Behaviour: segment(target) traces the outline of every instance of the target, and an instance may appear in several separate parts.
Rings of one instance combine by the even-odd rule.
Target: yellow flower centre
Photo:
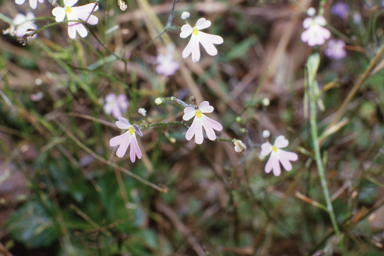
[[[129,132],[131,135],[134,134],[134,129],[132,125],[130,128],[129,126]]]
[[[66,7],[65,8],[66,13],[71,13],[72,11],[72,9],[68,6]]]
[[[273,152],[277,152],[278,148],[275,146],[273,146],[272,149]]]
[[[195,27],[192,31],[193,34],[196,35],[197,35],[199,30],[196,28]]]
[[[195,113],[196,117],[200,118],[201,116],[202,118],[202,114],[201,110],[196,110]]]

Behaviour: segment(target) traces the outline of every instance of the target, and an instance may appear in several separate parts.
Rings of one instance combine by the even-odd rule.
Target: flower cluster
[[[313,18],[309,17],[307,17],[303,22],[303,26],[306,30],[301,34],[301,39],[303,42],[307,42],[309,46],[321,45],[324,44],[325,40],[329,39],[331,35],[329,30],[323,27],[326,23],[326,20],[321,16],[317,16]]]

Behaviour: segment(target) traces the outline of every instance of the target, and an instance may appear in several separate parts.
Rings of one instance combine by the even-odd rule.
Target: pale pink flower
[[[131,125],[128,121],[128,120],[122,117],[119,117],[119,121],[116,121],[116,126],[121,129],[128,129],[128,131],[118,136],[114,137],[110,139],[109,143],[111,147],[119,146],[116,152],[116,156],[120,158],[122,158],[125,154],[129,146],[131,145],[130,150],[130,159],[132,163],[134,163],[136,159],[136,155],[140,160],[142,156],[142,154],[136,138],[136,132],[139,136],[143,135],[139,128],[136,124]]]
[[[212,113],[214,109],[212,106],[210,106],[208,101],[203,101],[199,106],[199,108],[195,109],[191,107],[184,108],[184,112],[183,119],[187,121],[194,117],[195,117],[192,124],[186,133],[186,138],[188,141],[192,139],[193,136],[195,136],[195,144],[202,144],[204,139],[203,132],[203,127],[208,137],[212,141],[216,140],[216,136],[214,130],[218,131],[222,131],[222,125],[216,121],[210,118],[202,113]]]
[[[268,142],[262,144],[261,148],[262,150],[260,154],[263,156],[266,156],[271,153],[271,155],[265,167],[265,172],[270,173],[272,169],[275,176],[279,176],[281,173],[280,162],[286,171],[292,170],[292,164],[289,162],[298,160],[298,155],[292,152],[288,152],[281,149],[287,147],[289,143],[287,139],[281,135],[276,138],[274,145],[272,145]]]
[[[340,40],[331,39],[328,43],[328,47],[325,51],[325,53],[329,58],[337,60],[341,59],[345,57],[347,53],[345,49],[344,50],[345,44],[345,43],[343,40],[339,39]]]
[[[29,0],[30,7],[33,9],[36,9],[37,5],[37,1],[40,1],[38,2],[42,3],[45,1],[43,0]],[[20,5],[24,4],[25,0],[15,0],[15,2],[16,4]]]
[[[25,17],[23,14],[17,14],[14,19],[13,22],[15,26],[17,26],[16,30],[15,31],[15,35],[18,37],[22,37],[26,34],[28,29],[30,29],[37,30],[38,28],[36,24],[35,25],[33,20],[36,18],[32,12],[28,12]],[[34,38],[38,35],[35,35],[31,38]]]
[[[179,64],[178,62],[174,60],[173,55],[175,48],[174,43],[173,45],[172,43],[167,46],[166,50],[166,54],[159,53],[155,61],[159,64],[156,68],[156,72],[161,75],[168,76],[173,75],[179,68]]]
[[[200,42],[210,56],[215,56],[218,52],[214,45],[215,44],[221,44],[224,42],[222,37],[215,35],[208,34],[200,31],[207,28],[211,26],[211,22],[204,18],[200,18],[196,23],[195,27],[192,28],[191,25],[187,24],[183,25],[181,28],[180,38],[186,38],[192,35],[190,40],[188,44],[182,53],[183,58],[185,58],[192,54],[192,62],[198,62],[200,58]]]
[[[326,20],[321,16],[317,16],[313,18],[309,17],[307,17],[303,22],[303,26],[306,30],[301,34],[301,39],[303,42],[307,42],[309,46],[321,45],[324,44],[325,40],[329,39],[331,35],[330,31],[322,26],[326,25]]]
[[[98,4],[92,3],[87,4],[83,6],[73,7],[79,0],[64,0],[64,7],[57,7],[52,10],[53,17],[54,15],[57,22],[64,21],[66,15],[68,20],[82,20],[86,22],[91,25],[96,25],[98,22],[98,18],[91,14],[99,8]],[[76,32],[78,32],[80,36],[84,38],[89,34],[86,28],[82,23],[74,22],[68,22],[68,34],[70,38],[75,39],[76,37]]]
[[[348,17],[349,13],[349,8],[348,4],[341,2],[339,2],[335,4],[331,7],[331,10],[332,14],[336,15],[343,19],[346,19]]]
[[[117,119],[122,116],[122,113],[126,112],[129,106],[126,95],[122,94],[121,94],[116,97],[116,95],[112,93],[111,93],[106,96],[105,101],[104,110],[107,114],[111,114]]]

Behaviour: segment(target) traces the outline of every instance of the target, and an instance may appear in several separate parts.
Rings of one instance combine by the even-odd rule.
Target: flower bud
[[[237,139],[234,139],[232,140],[235,146],[234,149],[235,147],[235,151],[240,153],[241,152],[245,151],[247,147],[246,146],[242,141]]]
[[[265,106],[269,106],[270,104],[270,100],[268,98],[264,98],[262,101],[262,104]]]
[[[308,7],[307,14],[309,16],[313,16],[317,13],[316,12],[315,8],[311,7],[309,9]]]
[[[263,138],[267,138],[270,137],[270,133],[269,130],[264,130],[262,134]]]
[[[146,110],[143,108],[139,108],[138,113],[144,116],[146,116]]]
[[[236,122],[240,123],[242,120],[243,119],[239,116],[237,116],[235,120],[236,120]]]
[[[159,105],[163,103],[163,99],[161,98],[156,98],[155,101],[156,104]]]
[[[184,11],[181,15],[181,19],[186,20],[184,19],[188,19],[190,17],[190,13],[186,11]]]

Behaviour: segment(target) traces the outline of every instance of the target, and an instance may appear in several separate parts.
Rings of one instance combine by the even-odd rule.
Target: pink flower
[[[222,125],[216,121],[210,118],[202,113],[212,113],[214,109],[212,106],[210,106],[208,101],[203,101],[200,105],[198,109],[195,109],[191,107],[184,108],[184,112],[183,119],[186,121],[190,120],[191,118],[195,116],[192,124],[186,133],[186,138],[188,141],[192,139],[193,136],[195,136],[195,144],[202,144],[204,139],[203,132],[203,127],[208,138],[213,141],[217,138],[216,137],[214,130],[218,131],[222,131]]]
[[[129,105],[126,95],[121,94],[116,97],[116,95],[112,93],[111,93],[106,96],[105,100],[104,111],[108,114],[112,114],[117,119],[122,116],[122,113],[126,111]]]
[[[37,5],[37,0],[33,0],[29,0],[30,7],[33,9],[36,9]],[[15,3],[19,5],[20,5],[24,4],[25,0],[15,0]],[[38,0],[41,4],[42,3],[45,1],[43,0]]]
[[[159,64],[156,68],[156,72],[161,75],[168,76],[173,75],[179,68],[179,63],[174,60],[173,55],[175,48],[174,43],[173,45],[172,43],[167,46],[166,50],[166,54],[159,53],[155,61]]]
[[[111,147],[119,146],[116,152],[116,156],[120,158],[122,158],[125,154],[129,146],[130,145],[131,145],[130,150],[130,159],[132,163],[134,163],[136,159],[136,155],[140,160],[142,156],[142,155],[141,151],[138,145],[138,143],[136,139],[136,132],[139,136],[143,135],[139,128],[136,124],[131,125],[128,121],[128,120],[122,117],[119,117],[119,121],[116,121],[116,126],[121,129],[128,129],[128,131],[118,136],[112,138],[109,143]]]
[[[298,155],[295,153],[282,150],[279,148],[284,148],[288,146],[289,142],[284,136],[281,135],[276,138],[274,145],[272,145],[268,142],[262,144],[261,148],[262,150],[260,154],[263,156],[266,156],[271,153],[271,155],[265,167],[265,172],[268,173],[273,169],[274,176],[279,176],[281,173],[280,162],[286,171],[292,170],[292,164],[289,162],[298,160]]]
[[[66,15],[68,20],[82,20],[86,22],[91,25],[96,25],[98,22],[98,18],[91,14],[99,8],[98,4],[92,3],[87,4],[83,6],[73,7],[79,0],[64,0],[64,7],[57,7],[52,10],[52,13],[55,18],[56,22],[64,21]],[[84,38],[89,34],[86,28],[82,23],[74,22],[68,22],[68,33],[70,38],[75,39],[76,37],[76,32],[78,32],[80,36]]]
[[[330,38],[331,34],[329,30],[323,27],[326,23],[326,20],[321,16],[317,16],[314,18],[307,17],[303,22],[303,26],[306,30],[301,34],[301,39],[303,42],[307,42],[309,46],[321,45],[324,44],[325,40]]]
[[[347,53],[345,49],[344,50],[345,44],[345,42],[344,41],[340,39],[340,40],[331,39],[328,43],[328,47],[325,51],[325,53],[329,58],[337,60],[341,59],[345,57]]]
[[[348,4],[341,2],[339,2],[332,6],[331,9],[332,14],[336,15],[343,19],[347,18],[349,14],[349,8]]]

